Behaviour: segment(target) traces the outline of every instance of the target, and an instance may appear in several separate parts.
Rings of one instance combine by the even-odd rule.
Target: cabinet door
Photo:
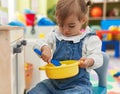
[[[11,80],[12,84],[11,87],[12,85],[11,91],[12,89],[12,94],[17,94],[17,78],[16,73],[17,75],[16,66],[16,54],[13,54],[11,51],[11,63],[12,61],[11,66]],[[10,48],[13,49],[13,47]]]
[[[13,87],[12,88],[13,92],[17,92],[12,94],[23,94],[25,89],[25,78],[24,63],[24,53],[23,44],[22,46],[21,41],[24,39],[22,38],[18,40],[17,40],[11,44],[11,49],[13,49],[13,51],[11,51],[12,60],[11,58],[12,62],[12,65],[11,63],[12,66],[11,65],[12,68],[12,79],[13,81],[12,80],[13,84],[12,82]],[[15,89],[14,87],[15,85]]]
[[[18,71],[18,76],[17,74],[18,78],[18,94],[23,94],[25,89],[25,76],[24,63],[24,51],[22,46],[22,50],[20,54],[19,52],[17,55],[17,59]]]
[[[0,31],[0,94],[11,94],[11,68],[10,53],[10,48],[9,39],[7,31]]]

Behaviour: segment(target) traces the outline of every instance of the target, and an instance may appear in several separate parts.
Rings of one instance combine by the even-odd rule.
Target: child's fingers
[[[50,58],[46,56],[42,55],[41,56],[41,57],[44,61],[48,63],[49,61],[50,63]]]
[[[83,62],[81,63],[80,64],[81,69],[82,68],[86,68],[86,64]]]
[[[86,57],[82,57],[82,58],[79,59],[82,60],[84,60],[82,61],[86,60]]]
[[[80,61],[80,66],[81,68],[85,68],[89,66],[88,65],[87,58],[81,58]]]
[[[82,58],[78,61],[82,64],[83,64],[86,59],[87,58]]]

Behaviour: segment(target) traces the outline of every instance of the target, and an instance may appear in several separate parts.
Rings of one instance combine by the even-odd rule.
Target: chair
[[[103,64],[100,68],[96,69],[95,70],[95,71],[97,74],[99,82],[98,80],[98,86],[93,86],[93,94],[107,94],[107,81],[106,76],[107,78],[107,72],[109,60],[109,56],[104,52],[103,53]]]

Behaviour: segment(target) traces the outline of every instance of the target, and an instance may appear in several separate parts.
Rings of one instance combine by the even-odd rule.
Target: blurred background
[[[46,77],[45,73],[38,70],[38,67],[47,63],[42,63],[43,61],[33,52],[33,48],[34,44],[37,39],[44,39],[48,33],[53,31],[53,29],[57,26],[55,18],[55,10],[56,4],[58,0],[0,0],[0,22],[1,26],[7,25],[14,26],[21,26],[25,28],[24,31],[24,38],[27,42],[27,44],[24,50],[24,59],[25,73],[26,89],[30,89],[31,88]],[[92,0],[92,4],[89,8],[88,19],[88,24],[91,28],[93,33],[94,31],[102,41],[102,48],[101,50],[105,52],[110,56],[110,60],[108,69],[107,82],[107,90],[108,94],[120,94],[120,67],[119,69],[120,63],[120,0]],[[96,77],[93,72],[93,76],[91,76],[91,80],[94,86],[97,82]]]

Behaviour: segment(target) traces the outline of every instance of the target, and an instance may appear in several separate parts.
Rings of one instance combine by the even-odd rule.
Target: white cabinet
[[[36,52],[35,54],[33,50],[33,46],[34,46],[37,39],[45,38],[47,34],[53,31],[55,27],[56,26],[36,26],[35,29],[35,33],[31,33],[34,32],[30,30],[32,30],[32,27],[27,27],[25,34],[25,39],[27,40],[27,44],[25,48],[25,62],[29,62],[33,64],[34,68],[33,71],[33,75],[31,84],[31,88],[37,84],[37,83],[46,78],[47,78],[45,72],[43,71],[41,71],[37,68],[40,68],[38,67],[44,65],[47,63],[42,60],[41,59],[41,58],[36,55]]]
[[[44,37],[45,38],[47,34],[53,31],[56,27],[57,26],[35,26],[34,29],[30,26],[29,25],[26,29],[25,36],[26,39],[39,39]]]
[[[4,26],[0,26],[0,94],[24,94],[25,86],[25,82],[24,65],[24,46],[26,45],[26,41],[24,39],[24,32],[23,28],[17,27]]]
[[[39,67],[44,65],[47,63],[45,62],[37,55],[36,54],[33,50],[33,46],[35,45],[36,39],[27,39],[27,44],[25,48],[25,62],[27,62],[33,64],[33,68],[32,81],[30,83],[30,88],[34,87],[37,83],[46,78],[46,75],[44,71],[40,71],[39,68]]]

